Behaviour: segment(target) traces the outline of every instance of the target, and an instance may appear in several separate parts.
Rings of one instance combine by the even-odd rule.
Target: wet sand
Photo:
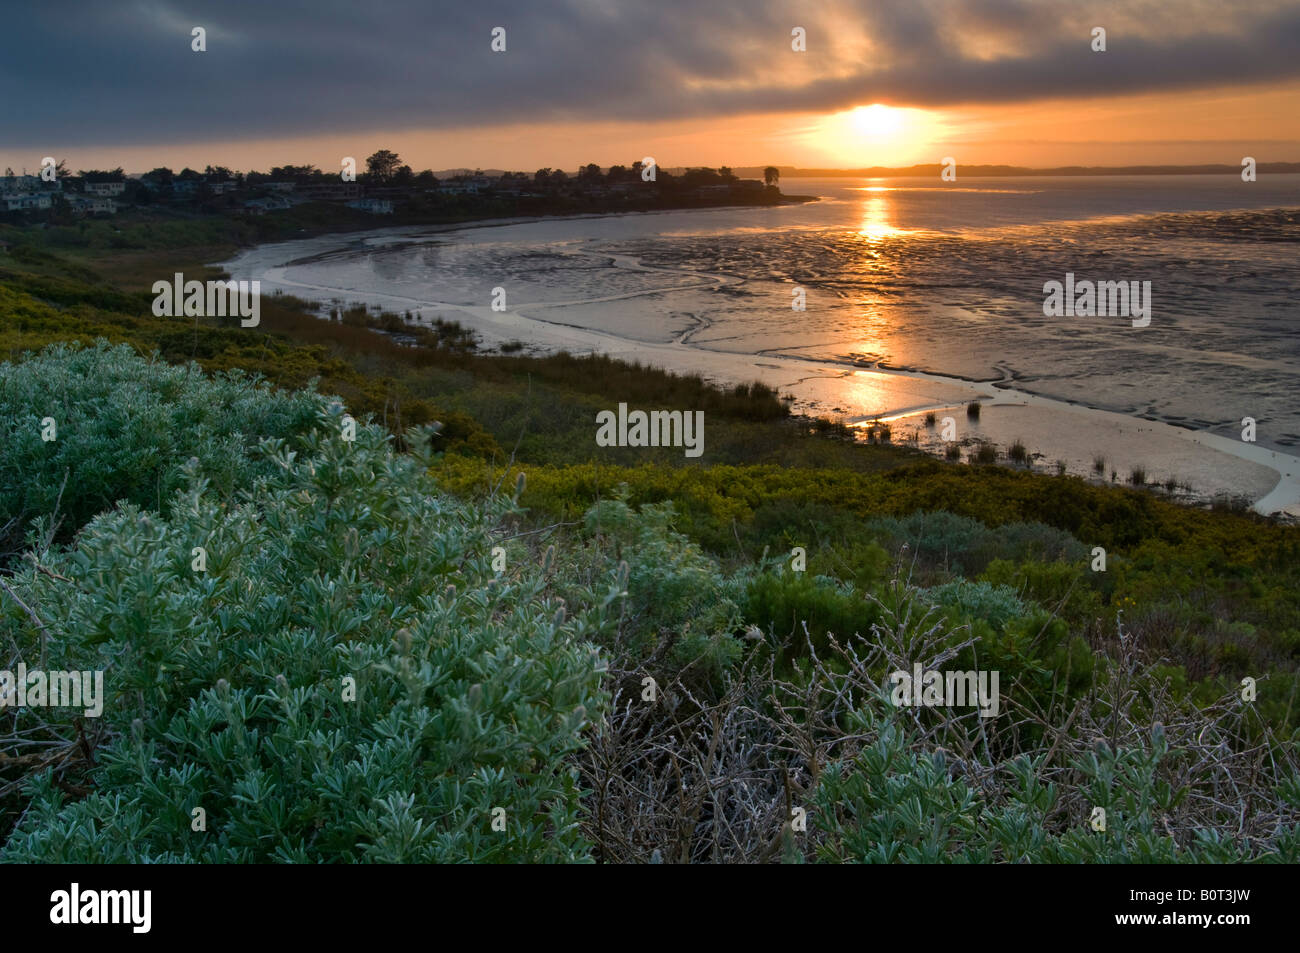
[[[614,256],[613,267],[637,280],[630,290],[577,298],[558,293],[496,311],[485,305],[382,292],[367,286],[348,287],[345,268],[339,286],[321,282],[321,268],[314,269],[312,282],[300,278],[302,263],[327,261],[331,254],[437,234],[464,230],[463,224],[452,229],[389,229],[349,236],[327,236],[254,248],[221,265],[236,279],[260,279],[264,295],[278,290],[314,300],[365,303],[430,319],[451,316],[477,333],[486,349],[521,340],[529,352],[597,353],[700,376],[717,383],[761,382],[795,398],[794,411],[861,424],[878,419],[891,422],[892,439],[941,455],[946,446],[939,430],[924,425],[926,412],[953,419],[964,459],[979,441],[991,441],[1002,450],[1018,439],[1028,448],[1033,468],[1054,473],[1060,460],[1070,474],[1110,482],[1127,483],[1134,468],[1143,468],[1148,484],[1173,480],[1191,490],[1175,490],[1173,498],[1204,501],[1218,494],[1249,498],[1257,511],[1300,518],[1300,457],[1213,434],[1028,393],[1010,387],[1008,382],[973,381],[939,374],[774,353],[741,353],[709,347],[693,339],[701,324],[656,311],[656,302],[664,293],[739,283],[738,277],[643,265],[635,258]],[[637,332],[652,319],[657,332],[667,328],[670,341]],[[973,399],[982,402],[979,420],[968,419],[964,406]],[[611,318],[600,330],[589,326],[603,308]],[[1105,474],[1096,476],[1093,461],[1105,457]]]

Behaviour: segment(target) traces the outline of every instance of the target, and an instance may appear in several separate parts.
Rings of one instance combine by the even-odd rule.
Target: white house
[[[85,194],[108,198],[115,197],[122,195],[125,189],[125,182],[87,182],[84,184]]]
[[[47,186],[39,176],[22,174],[24,175],[0,176],[0,193],[26,192],[42,190]],[[61,188],[61,184],[56,180],[48,185],[57,188]]]
[[[6,211],[18,211],[40,209],[50,209],[52,202],[49,195],[40,193],[11,193],[0,196]]]
[[[393,210],[392,200],[369,198],[364,198],[347,202],[348,207],[376,214],[392,214]]]
[[[72,196],[67,199],[75,214],[95,213],[104,214],[115,214],[117,210],[116,203],[110,198],[95,196]]]

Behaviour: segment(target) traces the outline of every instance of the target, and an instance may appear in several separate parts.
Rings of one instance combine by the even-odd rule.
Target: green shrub
[[[360,426],[352,444],[340,438],[340,407],[318,413],[298,452],[278,438],[258,446],[264,472],[227,507],[213,491],[202,464],[185,468],[185,484],[162,517],[128,503],[86,525],[73,548],[46,553],[44,573],[25,565],[10,584],[43,620],[45,634],[7,600],[0,625],[31,661],[49,632],[49,669],[105,669],[106,705],[91,763],[75,761],[78,733],[67,711],[23,709],[15,727],[32,745],[70,745],[70,759],[31,778],[21,820],[0,854],[10,862],[298,862],[577,861],[588,856],[577,826],[579,791],[563,760],[580,745],[583,725],[600,711],[600,663],[589,643],[618,592],[606,585],[563,614],[541,571],[527,563],[497,578],[489,556],[503,503],[479,508],[442,496],[427,476],[427,439],[411,434],[417,458],[393,454],[380,427]],[[191,569],[194,546],[207,548],[206,572]],[[191,830],[194,808],[206,811],[206,831]],[[505,831],[491,829],[496,807],[505,808]],[[69,778],[94,792],[69,798]]]
[[[879,616],[878,608],[861,593],[823,576],[814,577],[807,573],[783,571],[778,573],[764,573],[755,577],[748,586],[744,608],[744,619],[775,636],[778,659],[786,660],[806,655],[805,626],[819,652],[826,647],[828,634],[833,634],[842,641],[850,641],[854,635],[865,635]]]
[[[582,569],[568,565],[565,577],[583,577],[596,567],[626,563],[626,601],[622,610],[622,629],[632,634],[633,647],[640,656],[647,656],[666,640],[672,644],[673,659],[679,667],[702,662],[702,673],[717,678],[741,656],[742,645],[735,635],[741,624],[742,583],[721,573],[716,562],[693,543],[672,529],[673,504],[645,504],[635,511],[622,498],[597,502],[584,517],[584,527],[595,549],[581,557]]]
[[[120,501],[157,508],[179,488],[181,468],[191,457],[197,458],[213,492],[224,499],[269,470],[251,459],[249,451],[261,438],[283,438],[295,445],[325,401],[311,392],[279,393],[237,370],[208,379],[196,365],[174,367],[153,359],[146,361],[125,345],[111,347],[103,342],[83,350],[56,345],[22,363],[0,365],[0,531],[0,554],[16,550],[30,518],[58,513],[66,539],[93,516]],[[55,440],[42,440],[43,420],[53,419]]]
[[[928,565],[948,565],[962,567],[965,555],[988,546],[990,530],[977,520],[943,511],[933,512],[916,512],[904,517],[881,517],[870,521],[867,525],[868,530],[881,535],[890,549],[897,549],[906,544],[909,549],[909,556],[915,556]]]
[[[960,579],[923,591],[923,596],[942,608],[955,609],[964,620],[976,618],[984,620],[996,629],[1001,630],[1011,618],[1024,614],[1026,608],[1014,589],[1004,586],[994,586],[985,581],[976,582]]]
[[[1008,587],[1022,596],[1050,609],[1057,610],[1066,619],[1084,621],[1100,616],[1103,610],[1105,590],[1091,587],[1105,585],[1107,577],[1099,573],[1092,573],[1083,563],[1049,562],[1028,559],[1017,562],[1007,559],[996,559],[989,563],[980,578],[995,586]]]
[[[1166,781],[1157,769],[1171,755],[1160,731],[1154,731],[1149,748],[1113,751],[1103,744],[1072,764],[1084,788],[1082,803],[1106,811],[1106,830],[1095,832],[1076,798],[1071,812],[1063,817],[1064,799],[1056,784],[1039,780],[1040,759],[1019,758],[997,765],[998,784],[978,788],[953,775],[955,767],[941,750],[928,755],[912,750],[903,718],[894,710],[878,715],[867,708],[856,715],[854,728],[870,738],[853,759],[828,766],[817,786],[811,820],[824,835],[818,849],[819,859],[837,862],[890,863],[1239,863],[1262,853],[1267,860],[1294,863],[1300,856],[1300,829],[1293,823],[1278,828],[1270,844],[1238,844],[1214,829],[1200,829],[1182,845],[1170,835],[1162,819],[1189,792]],[[1279,793],[1294,804],[1300,801],[1300,778],[1291,777],[1280,786]]]
[[[942,511],[913,513],[905,517],[879,517],[868,522],[867,529],[881,539],[889,549],[896,550],[907,543],[909,558],[917,557],[922,567],[945,569],[953,573],[979,574],[994,559],[1072,561],[1084,558],[1087,549],[1070,534],[1041,523],[1009,523],[991,528],[977,519]]]

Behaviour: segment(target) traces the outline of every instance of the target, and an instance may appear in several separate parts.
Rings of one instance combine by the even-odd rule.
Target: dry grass
[[[807,677],[795,681],[777,674],[770,653],[754,652],[718,694],[705,698],[686,672],[660,686],[654,704],[642,699],[642,680],[662,673],[667,644],[643,664],[609,669],[612,703],[590,733],[590,746],[575,757],[582,785],[589,790],[583,824],[601,862],[757,863],[813,857],[825,836],[810,822],[806,835],[790,836],[791,808],[810,805],[820,776],[831,762],[850,760],[877,739],[875,733],[854,733],[849,714],[866,706],[887,706],[888,680],[874,673],[910,669],[915,660],[934,670],[975,642],[957,638],[935,614],[906,595],[907,585],[896,577],[892,599],[899,612],[882,605],[884,621],[863,638],[832,638],[830,658],[820,659],[810,636]],[[1119,630],[1111,646],[1112,666],[1082,697],[1040,705],[1027,687],[1003,680],[1001,713],[995,720],[980,719],[975,710],[905,708],[913,752],[945,752],[953,780],[961,779],[989,804],[1008,802],[1016,782],[1002,766],[1021,755],[1033,759],[1040,783],[1056,785],[1060,798],[1043,823],[1045,834],[1059,834],[1085,821],[1091,810],[1087,777],[1079,769],[1099,748],[1150,750],[1154,725],[1160,725],[1171,752],[1159,764],[1159,781],[1188,790],[1185,797],[1159,818],[1160,827],[1183,848],[1194,843],[1198,831],[1215,830],[1238,843],[1269,838],[1296,813],[1272,791],[1279,779],[1300,769],[1295,747],[1282,744],[1234,694],[1198,709],[1177,701],[1140,652],[1141,634]]]

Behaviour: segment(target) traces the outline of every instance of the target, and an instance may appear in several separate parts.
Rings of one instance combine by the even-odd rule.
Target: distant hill
[[[1069,166],[1037,169],[1004,165],[965,165],[958,163],[958,174],[965,176],[1066,176],[1240,174],[1241,166],[1228,164],[1128,166]],[[932,177],[940,175],[941,165],[935,163],[905,167],[874,167],[855,169],[806,169],[795,167],[779,167],[781,178],[820,177]],[[1300,173],[1300,162],[1257,163],[1258,174]],[[734,173],[743,177],[762,177],[762,166],[735,168]]]

